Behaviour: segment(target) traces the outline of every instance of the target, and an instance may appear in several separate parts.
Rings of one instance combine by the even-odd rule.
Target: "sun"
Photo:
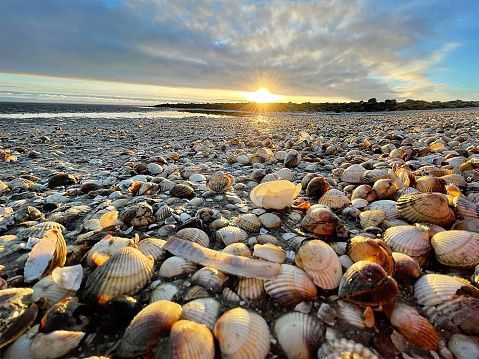
[[[278,101],[281,97],[282,96],[271,94],[267,89],[263,88],[261,88],[255,92],[245,92],[244,91],[243,96],[249,100],[258,103],[273,103]]]

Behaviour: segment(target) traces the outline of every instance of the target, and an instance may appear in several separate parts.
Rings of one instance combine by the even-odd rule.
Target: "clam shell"
[[[362,329],[366,328],[366,327],[363,315],[363,309],[359,306],[355,304],[346,302],[342,300],[337,300],[338,310],[338,314],[340,318],[350,326],[358,329]]]
[[[306,188],[306,195],[310,197],[314,197],[317,198],[321,197],[330,189],[330,185],[323,176],[316,176],[309,181]]]
[[[454,222],[456,223],[450,228],[453,230],[462,230],[466,231],[479,233],[479,219],[477,218],[465,218],[465,219],[458,221]]]
[[[284,160],[284,167],[289,168],[297,166],[301,160],[301,154],[297,151],[293,149],[288,152]]]
[[[317,319],[307,314],[297,312],[293,312],[284,315],[277,319],[274,325],[274,331],[281,347],[286,354],[288,358],[310,358],[314,357],[321,342],[324,336],[325,331]]]
[[[391,248],[383,241],[379,239],[374,239],[369,237],[359,236],[355,236],[349,240],[347,254],[354,262],[364,261],[368,261],[376,263],[383,267],[388,275],[394,274],[395,266]]]
[[[379,359],[379,357],[371,350],[365,347],[361,344],[355,342],[344,338],[339,339],[327,340],[319,349],[317,353],[318,358],[325,359],[350,358],[373,359]]]
[[[280,210],[286,207],[290,202],[294,200],[301,190],[301,184],[295,185],[294,183],[284,180],[280,180],[276,181],[273,181],[262,183],[251,190],[250,197],[253,203],[260,207],[267,209],[275,209]]]
[[[431,237],[431,243],[435,251],[437,260],[441,263],[449,266],[461,268],[473,268],[479,264],[479,233],[457,230],[451,230],[449,231],[440,232]]]
[[[243,229],[236,227],[231,226],[227,226],[220,229],[216,232],[216,236],[217,240],[222,242],[225,246],[227,246],[233,243],[244,241],[247,239],[248,235]]]
[[[394,278],[399,281],[405,279],[412,278],[416,278],[420,276],[421,270],[419,263],[411,257],[405,254],[397,252],[393,252],[392,255],[395,263],[395,267]]]
[[[255,244],[253,253],[254,257],[258,258],[277,263],[282,263],[286,258],[286,253],[281,247],[270,244]]]
[[[94,267],[102,264],[112,256],[116,252],[122,248],[132,246],[134,245],[134,241],[132,239],[107,235],[101,240],[96,243],[90,250],[87,255],[86,260],[86,264],[91,267]]]
[[[241,243],[237,242],[238,243],[233,243],[225,247],[222,252],[237,256],[249,257],[253,256],[252,255],[251,251],[245,243]]]
[[[247,231],[252,232],[259,232],[261,226],[261,222],[260,221],[256,215],[252,213],[248,213],[243,215],[242,215],[237,218],[236,222],[239,227]]]
[[[385,179],[380,179],[376,181],[375,182],[373,186],[373,191],[376,192],[378,201],[379,200],[386,199],[392,196],[397,190],[396,186],[393,183],[389,178]]]
[[[223,288],[223,284],[225,283],[227,279],[226,275],[222,272],[216,269],[207,267],[204,267],[199,270],[195,272],[191,279],[192,283],[197,284],[203,287],[208,290],[215,292],[219,292]]]
[[[462,334],[453,334],[450,338],[448,342],[448,347],[456,359],[475,359],[479,358],[479,338]]]
[[[308,185],[311,180],[316,177],[319,177],[320,175],[316,173],[308,173],[302,178],[301,182],[302,188],[307,188]]]
[[[402,218],[411,223],[423,222],[435,224],[445,228],[450,227],[455,222],[456,217],[453,211],[449,206],[447,197],[443,194],[437,193],[414,193],[401,196],[397,202],[397,208]]]
[[[168,301],[161,300],[150,304],[144,308],[136,315],[127,328],[122,338],[118,348],[118,354],[123,357],[134,357],[149,353],[158,345],[158,340],[162,334],[166,333],[180,318],[182,311],[181,305]]]
[[[64,226],[56,222],[46,221],[48,222],[42,222],[27,228],[17,234],[17,238],[21,240],[26,240],[31,237],[36,238],[43,238],[46,232],[52,229],[58,230],[62,232],[66,230]]]
[[[147,225],[154,222],[156,219],[153,214],[153,210],[151,206],[146,203],[141,202],[123,210],[120,214],[119,217],[120,220],[127,225],[132,226],[140,226]]]
[[[159,276],[166,278],[172,278],[181,275],[186,274],[190,274],[196,272],[197,268],[196,264],[192,262],[186,260],[180,257],[172,256],[165,260],[162,264],[159,271]]]
[[[338,210],[343,208],[347,206],[351,203],[347,196],[342,192],[338,190],[334,189],[330,189],[318,200],[318,204],[320,204],[325,205],[329,207],[333,210]]]
[[[219,316],[220,312],[220,303],[216,300],[212,298],[202,298],[194,300],[187,303],[182,306],[182,310],[181,319],[189,320],[195,322],[199,324],[204,324],[209,330],[213,331],[216,322]]]
[[[243,300],[248,302],[253,301],[263,296],[265,292],[264,286],[264,282],[262,279],[252,278],[240,278],[235,289],[236,294]]]
[[[83,294],[85,298],[89,298],[98,302],[101,306],[111,299],[121,295],[133,295],[148,283],[153,275],[154,261],[152,257],[147,257],[134,247],[124,247],[116,252],[105,262],[96,268],[88,278],[86,284]]]
[[[176,233],[176,236],[180,238],[188,240],[192,242],[197,243],[204,247],[208,248],[210,244],[210,240],[208,234],[202,230],[197,228],[188,227],[180,230]]]
[[[383,222],[386,218],[386,212],[381,210],[371,210],[367,211],[361,212],[359,216],[361,227],[365,228],[372,227],[376,227]]]
[[[446,189],[445,188],[446,182],[441,178],[429,176],[422,176],[416,179],[416,189],[422,192],[426,193],[431,192],[446,193]]]
[[[224,172],[220,171],[218,171],[213,174],[210,178],[207,184],[207,188],[212,191],[215,192],[221,193],[226,191],[231,187],[234,182],[234,180],[233,176],[229,174],[225,174]]]
[[[274,228],[280,228],[281,226],[281,220],[279,216],[273,213],[264,213],[258,217],[259,221],[260,221],[262,226],[267,229]]]
[[[179,291],[177,287],[173,284],[169,283],[163,283],[159,285],[152,291],[150,298],[150,303],[156,302],[162,300],[172,301],[173,299]]]
[[[161,221],[163,221],[170,217],[173,213],[173,212],[172,208],[167,205],[164,205],[160,207],[155,214],[155,216],[156,220]]]
[[[367,170],[364,167],[358,164],[354,164],[349,167],[342,173],[340,177],[341,181],[347,182],[349,183],[358,184],[362,183],[361,178],[362,174]]]
[[[330,235],[334,233],[336,229],[342,222],[337,215],[335,215],[332,211],[323,208],[319,208],[312,211],[303,218],[301,222],[301,226],[311,232],[321,235]]]
[[[429,236],[429,232],[423,228],[416,226],[411,226],[396,226],[387,229],[384,234],[384,241],[391,247],[392,251],[405,254],[416,260],[421,265],[423,265],[427,256],[431,249],[431,246]]]
[[[161,239],[149,237],[144,239],[138,243],[138,249],[146,256],[152,256],[155,261],[157,261],[165,256],[166,252],[162,249],[166,241]]]
[[[341,264],[337,255],[331,247],[326,243],[320,240],[310,240],[300,247],[296,256],[295,261],[299,268],[303,269],[310,279],[319,287],[328,290],[338,288],[342,275],[342,269]]]
[[[269,329],[266,321],[259,315],[241,308],[235,308],[223,314],[216,323],[214,330],[214,335],[218,341],[223,358],[256,358],[260,359],[266,357],[270,349]]]
[[[46,299],[46,308],[49,308],[60,301],[66,298],[74,296],[76,294],[76,290],[67,289],[57,284],[53,279],[51,275],[43,278],[35,284],[32,288],[34,292],[32,296],[33,301],[37,301],[42,297]]]
[[[372,170],[368,170],[364,172],[363,173],[360,178],[361,182],[365,184],[373,183],[380,179],[387,178],[388,178],[388,173],[387,169],[374,169]]]
[[[478,206],[474,203],[469,201],[464,198],[457,197],[450,198],[450,205],[453,209],[456,215],[457,219],[472,218],[479,218],[479,210]]]
[[[249,177],[250,180],[253,181],[258,182],[258,183],[266,176],[267,172],[266,170],[262,168],[258,168],[253,171]]]
[[[189,301],[202,298],[206,298],[210,296],[207,290],[203,287],[198,285],[195,285],[190,288],[186,294],[183,299],[185,301]]]
[[[371,202],[375,200],[377,196],[377,194],[370,185],[363,184],[363,185],[358,186],[353,192],[351,196],[351,201],[353,201],[357,199],[363,199],[369,202]]]
[[[293,182],[295,179],[295,175],[293,171],[288,168],[283,168],[275,172],[275,174],[278,178]]]
[[[267,234],[262,234],[264,235],[259,235],[255,237],[258,244],[272,244],[278,246],[280,246],[280,242],[279,241],[275,236]]]
[[[29,346],[31,355],[35,358],[42,359],[58,358],[62,357],[71,351],[76,348],[85,335],[83,332],[73,331],[58,330],[48,333],[38,333],[33,339]]]
[[[317,293],[317,288],[304,271],[294,266],[286,264],[282,264],[283,272],[274,279],[265,281],[264,286],[266,293],[283,306],[290,306],[295,305],[304,300],[314,298]]]
[[[412,187],[403,187],[394,193],[391,197],[393,199],[397,201],[400,197],[406,194],[413,193],[419,193],[419,192],[416,188]]]
[[[215,355],[215,346],[213,336],[210,330],[206,326],[187,320],[178,320],[171,328],[170,334],[171,352],[171,358],[188,359],[194,358],[201,359],[214,359]]]
[[[467,183],[462,175],[458,174],[448,174],[450,175],[445,175],[441,177],[447,184],[451,184],[455,185],[459,187],[466,187],[467,185]]]
[[[391,220],[397,218],[399,218],[399,212],[395,201],[389,200],[379,200],[371,203],[366,207],[366,210],[381,210],[385,212],[386,214],[386,220]]]

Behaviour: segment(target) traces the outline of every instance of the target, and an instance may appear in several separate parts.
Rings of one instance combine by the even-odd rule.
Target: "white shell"
[[[212,298],[200,298],[195,300],[194,300],[187,303],[182,306],[182,311],[181,318],[193,321],[199,324],[205,324],[212,332],[219,316],[220,310],[220,303],[216,300]]]
[[[251,190],[250,197],[253,203],[260,207],[267,209],[275,209],[280,210],[286,207],[301,191],[301,184],[296,185],[290,181],[284,180],[280,180],[276,181],[273,181],[262,183]]]
[[[414,285],[414,293],[419,305],[436,305],[452,299],[456,296],[456,292],[463,287],[469,286],[464,282],[450,276],[438,274],[428,274],[419,278]]]

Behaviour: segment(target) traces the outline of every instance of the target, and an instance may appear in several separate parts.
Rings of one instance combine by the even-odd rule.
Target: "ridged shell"
[[[419,305],[437,305],[454,298],[459,290],[465,288],[473,289],[472,285],[466,283],[454,277],[440,274],[426,274],[419,278],[414,285],[414,293]]]
[[[146,256],[152,256],[155,261],[157,261],[162,258],[166,255],[166,251],[162,249],[166,241],[161,239],[155,238],[146,238],[138,243],[138,249]]]
[[[338,304],[338,314],[340,318],[350,326],[358,329],[362,329],[366,328],[366,327],[363,315],[364,310],[359,306],[355,304],[346,302],[342,300],[338,300],[336,303]]]
[[[216,236],[217,240],[222,242],[225,246],[229,245],[233,243],[245,241],[248,237],[248,234],[243,229],[236,227],[231,226],[227,226],[220,229],[216,232]]]
[[[465,219],[458,221],[454,222],[456,223],[450,228],[453,230],[462,230],[466,231],[479,233],[479,219],[477,218],[465,218]]]
[[[247,231],[252,232],[259,232],[261,226],[261,222],[260,221],[256,215],[252,213],[248,213],[243,215],[242,215],[237,218],[236,222],[239,227]]]
[[[231,254],[237,256],[249,257],[253,256],[251,251],[245,243],[236,242],[238,243],[233,243],[225,247],[222,252],[225,253]]]
[[[316,176],[309,181],[306,188],[306,195],[310,197],[314,197],[317,198],[321,197],[330,189],[330,185],[323,176]]]
[[[416,188],[412,187],[402,187],[404,188],[400,189],[394,193],[391,197],[392,199],[397,201],[400,197],[406,194],[413,193],[419,193],[419,192]]]
[[[158,221],[163,221],[170,217],[173,213],[173,212],[172,208],[167,205],[164,205],[160,207],[155,214],[155,216]]]
[[[462,175],[458,174],[451,174],[440,177],[448,184],[452,184],[455,185],[459,187],[466,187],[467,185],[467,183]]]
[[[264,281],[260,279],[254,278],[240,278],[236,286],[235,291],[238,296],[243,300],[248,302],[253,301],[263,296],[265,292],[264,287]]]
[[[367,201],[367,202],[371,202],[375,200],[377,196],[377,194],[370,185],[363,184],[363,185],[358,186],[352,193],[351,197],[351,201],[353,201],[357,199],[363,199]]]
[[[210,240],[208,234],[202,230],[197,228],[188,227],[180,230],[176,233],[176,236],[180,238],[188,240],[192,242],[197,243],[204,247],[208,248],[210,244]]]
[[[90,250],[87,255],[86,260],[86,266],[94,267],[102,264],[112,256],[116,252],[122,248],[132,246],[134,245],[134,241],[130,238],[116,237],[109,235],[96,243]]]
[[[85,335],[85,332],[73,331],[58,330],[48,333],[38,333],[29,345],[31,355],[35,358],[42,359],[58,358],[62,357],[71,351],[76,348]]]
[[[272,244],[278,246],[280,246],[280,242],[279,241],[275,236],[267,234],[262,234],[264,235],[258,235],[256,238],[257,243],[260,244]]]
[[[254,181],[259,183],[265,177],[267,173],[265,169],[259,168],[253,171],[249,177],[250,180]]]
[[[373,183],[379,179],[388,178],[388,173],[387,169],[375,169],[371,170],[364,171],[360,178],[362,183],[366,184]]]
[[[282,264],[283,272],[274,279],[265,281],[264,287],[268,295],[269,295],[277,302],[284,306],[290,306],[295,305],[304,300],[310,299],[315,297],[317,293],[317,289],[315,285],[304,271],[294,266],[286,264]]]
[[[171,354],[171,358],[186,359],[214,359],[215,355],[215,345],[212,333],[206,326],[187,320],[178,320],[171,328],[170,334]]]
[[[274,325],[274,331],[279,343],[286,354],[288,358],[311,358],[315,356],[318,348],[324,336],[325,331],[317,319],[307,314],[297,312],[293,312],[284,315],[277,319]]]
[[[186,260],[180,257],[172,256],[165,260],[162,264],[159,271],[159,276],[166,278],[173,278],[173,277],[185,274],[190,274],[196,272],[197,268],[196,264],[192,262]]]
[[[43,238],[46,232],[52,229],[58,230],[62,232],[66,230],[64,226],[56,222],[47,221],[49,222],[43,222],[27,228],[17,234],[17,238],[21,240],[26,240],[31,237],[36,238]]]
[[[159,285],[152,291],[150,298],[150,303],[156,302],[162,300],[172,301],[175,297],[179,290],[174,284],[168,283],[163,283]]]
[[[281,226],[281,220],[279,216],[273,213],[264,213],[258,217],[258,219],[261,223],[262,226],[267,229],[274,228],[280,228]]]
[[[283,168],[275,172],[275,175],[279,177],[281,179],[287,180],[292,182],[293,181],[295,180],[295,175],[293,171],[288,168]]]
[[[152,351],[158,344],[158,340],[162,334],[166,333],[172,326],[176,322],[180,319],[182,309],[180,305],[169,301],[162,300],[150,304],[141,310],[134,318],[126,330],[122,338],[118,348],[118,354],[123,357],[135,357],[149,352],[151,356]]]
[[[233,175],[227,174],[223,173],[225,172],[219,171],[213,174],[210,178],[207,184],[207,188],[212,191],[214,192],[221,193],[227,191],[232,185],[234,181]]]
[[[338,226],[342,222],[337,215],[336,215],[330,210],[322,208],[319,208],[312,211],[303,218],[301,222],[301,226],[311,232],[321,235],[329,235],[333,234]]]
[[[451,226],[455,221],[456,217],[453,211],[449,206],[447,197],[443,194],[437,193],[414,193],[401,196],[397,202],[397,207],[401,217],[410,223],[414,223],[423,222],[436,224],[442,227],[447,228]]]
[[[226,275],[222,272],[216,269],[207,267],[204,267],[199,270],[195,272],[191,279],[192,283],[200,285],[206,289],[215,292],[219,292],[223,288],[223,284],[225,283],[227,279]]]
[[[368,210],[370,211],[366,211],[362,212],[359,216],[360,222],[362,228],[375,227],[379,226],[386,218],[386,212],[381,210]]]
[[[120,213],[119,218],[122,222],[129,226],[142,226],[147,225],[154,222],[156,219],[153,214],[153,210],[151,206],[144,202],[140,202],[124,210]]]
[[[429,176],[422,176],[416,179],[416,189],[417,189],[421,192],[427,193],[430,192],[446,193],[446,189],[445,188],[446,182],[441,178]]]
[[[154,261],[152,257],[147,257],[134,247],[124,247],[115,253],[105,262],[94,270],[87,280],[85,288],[83,293],[84,297],[94,300],[102,305],[111,299],[121,295],[132,295],[136,293],[148,283],[153,275]]]
[[[182,311],[181,318],[189,320],[197,323],[206,325],[206,327],[212,331],[214,330],[214,327],[220,313],[220,303],[216,300],[212,298],[200,298],[187,303],[182,306]]]
[[[339,359],[337,358],[346,359],[379,359],[379,357],[371,350],[365,347],[361,344],[355,342],[344,338],[340,338],[342,339],[327,340],[319,349],[317,354],[318,358],[325,359]]]
[[[383,241],[379,239],[362,236],[355,236],[348,241],[347,254],[354,262],[365,261],[373,262],[379,264],[386,271],[388,275],[393,275],[395,268],[395,266],[391,248]]]
[[[349,167],[342,173],[340,177],[341,181],[348,182],[348,183],[359,184],[363,182],[361,182],[361,178],[362,174],[367,170],[364,167],[358,164],[354,164]]]
[[[330,189],[318,200],[318,204],[322,204],[327,206],[331,208],[333,210],[338,210],[349,205],[351,203],[347,196],[342,192],[338,190],[334,189]]]
[[[472,218],[479,218],[479,209],[476,204],[461,197],[452,197],[454,198],[449,197],[450,199],[450,205],[453,209],[457,219]]]
[[[301,183],[303,189],[307,188],[308,185],[311,180],[316,177],[319,177],[320,175],[316,173],[308,173],[302,178]]]
[[[431,246],[429,236],[429,232],[423,228],[416,226],[411,226],[397,226],[388,228],[384,234],[384,240],[391,248],[395,252],[399,252],[407,255],[418,261],[419,265],[423,265],[427,256],[431,249]]]
[[[187,185],[183,184],[176,184],[168,190],[171,197],[177,197],[181,198],[190,197],[194,195],[194,189],[191,187]]]
[[[287,154],[285,159],[284,162],[284,167],[289,168],[297,166],[301,160],[301,155],[298,151],[294,150],[290,150]]]
[[[326,243],[320,240],[310,240],[300,247],[296,256],[295,261],[299,268],[303,269],[308,276],[315,284],[321,288],[328,290],[334,289],[338,287],[342,276],[342,267],[337,255],[331,247]]]
[[[76,290],[67,289],[57,284],[53,279],[51,275],[43,278],[35,284],[32,288],[34,291],[32,298],[33,301],[37,301],[41,297],[47,299],[46,308],[49,308],[60,301],[66,298],[74,296],[76,292]]]
[[[205,298],[209,297],[209,294],[207,290],[203,287],[198,285],[193,285],[188,291],[182,300],[186,301],[197,300],[195,299]]]
[[[270,347],[269,330],[267,322],[259,315],[241,308],[235,308],[227,312],[220,317],[216,323],[214,330],[214,334],[219,343],[221,354],[223,358],[240,359],[256,358],[261,359],[267,356]]]
[[[451,230],[449,231],[440,232],[431,237],[431,243],[435,251],[437,260],[441,263],[449,266],[461,268],[473,268],[479,264],[479,233],[457,230]]]
[[[398,286],[395,280],[387,275],[386,271],[379,265],[373,262],[361,261],[355,263],[344,273],[339,286],[338,295],[348,301],[361,305],[367,305],[372,306],[384,304],[392,302],[398,293]]]
[[[381,210],[385,212],[386,214],[386,220],[390,220],[392,219],[399,218],[399,212],[396,205],[396,202],[391,200],[380,200],[370,203],[366,208],[366,210]]]
[[[280,210],[286,207],[301,191],[301,184],[296,185],[290,181],[282,180],[277,180],[263,183],[253,188],[250,194],[250,198],[255,205],[267,209],[275,209]]]
[[[286,253],[281,247],[270,244],[265,244],[263,245],[259,244],[255,244],[253,253],[254,257],[258,258],[277,263],[282,263],[286,258]]]

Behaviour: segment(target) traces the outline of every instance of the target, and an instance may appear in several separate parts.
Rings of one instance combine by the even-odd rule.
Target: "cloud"
[[[179,0],[147,1],[141,0],[105,2],[97,1],[5,1],[0,4],[0,33],[9,35],[0,37],[0,72],[25,74],[187,88],[254,91],[260,86],[266,87],[273,93],[290,96],[309,96],[327,99],[350,99],[419,97],[431,90],[437,93],[445,90],[444,85],[431,83],[427,76],[428,69],[441,63],[444,55],[454,49],[454,43],[439,44],[435,49],[424,48],[421,43],[426,39],[437,39],[438,35],[430,20],[412,13],[410,5],[392,10],[379,1],[344,0],[340,1],[201,1]]]

